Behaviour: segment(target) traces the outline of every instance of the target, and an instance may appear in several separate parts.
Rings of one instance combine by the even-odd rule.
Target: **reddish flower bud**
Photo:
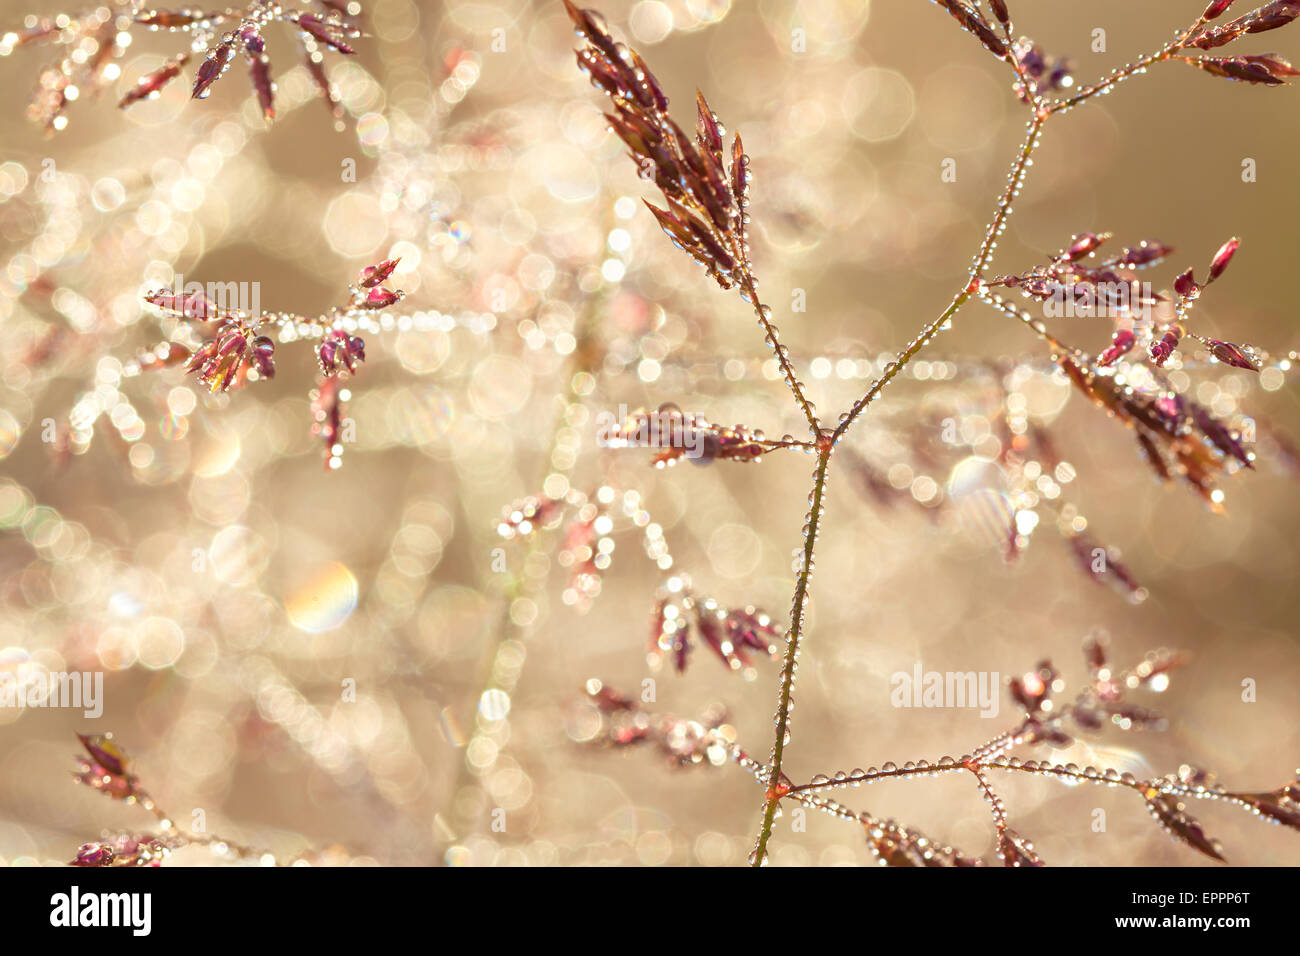
[[[638,709],[638,703],[598,681],[590,681],[588,685],[587,692],[599,709],[605,713],[612,713],[620,711],[634,711]]]
[[[1283,78],[1288,77],[1300,76],[1300,72],[1285,58],[1275,53],[1267,53],[1268,54],[1251,55],[1240,57],[1246,61],[1264,66],[1275,79],[1285,82]]]
[[[235,328],[225,333],[218,341],[217,355],[224,356],[234,354],[243,354],[248,346],[248,340],[241,328]]]
[[[344,331],[337,329],[330,331],[317,349],[318,364],[325,375],[333,375],[345,368],[349,373],[355,373],[357,366],[365,360],[364,341],[360,337],[347,335]]]
[[[778,657],[777,644],[783,633],[767,614],[751,606],[730,609],[721,607],[714,599],[696,596],[687,586],[676,592],[661,588],[657,595],[652,621],[649,651],[654,662],[669,657],[678,673],[685,670],[695,644],[691,636],[697,636],[730,670],[741,671],[751,666],[750,652],[755,651],[774,660]]]
[[[237,356],[225,356],[217,365],[216,374],[209,377],[209,386],[211,392],[228,391],[235,381],[242,367],[242,363]]]
[[[253,328],[233,318],[222,325],[214,338],[198,349],[187,366],[187,372],[197,373],[199,381],[215,393],[228,390],[249,366],[256,368],[260,376],[269,378],[274,376],[273,354],[274,346],[270,339],[263,336],[253,336]]]
[[[1271,86],[1285,85],[1288,77],[1300,75],[1288,60],[1275,53],[1232,57],[1202,57],[1190,59],[1187,62],[1213,75],[1238,81]]]
[[[1200,287],[1195,281],[1192,269],[1188,269],[1175,279],[1174,288],[1175,293],[1182,299],[1194,299],[1200,294]]]
[[[721,156],[723,144],[721,130],[702,92],[697,89],[697,136],[699,144],[715,156]]]
[[[257,25],[249,23],[243,26],[239,32],[239,38],[246,52],[257,55],[265,51],[265,42]]]
[[[1186,806],[1174,795],[1153,790],[1147,798],[1148,809],[1170,835],[1215,860],[1226,862],[1221,844],[1205,832],[1200,823],[1186,812]]]
[[[400,261],[400,257],[381,262],[377,264],[365,267],[359,274],[358,283],[362,288],[371,288],[380,284],[390,276]]]
[[[289,18],[301,29],[312,37],[339,52],[348,55],[354,54],[355,50],[345,42],[345,38],[360,35],[358,31],[333,20],[323,19],[310,13],[292,14]]]
[[[1209,269],[1209,276],[1207,283],[1216,280],[1226,269],[1240,245],[1240,240],[1234,237],[1224,244],[1215,255]]]
[[[233,39],[227,39],[209,50],[205,59],[197,71],[191,98],[206,98],[209,94],[210,88],[226,70],[235,53],[235,45]]]
[[[135,88],[128,92],[119,102],[119,108],[124,108],[142,100],[156,97],[161,88],[177,76],[189,58],[189,53],[182,53],[160,68],[140,78]]]
[[[1114,333],[1111,346],[1100,355],[1097,361],[1098,367],[1105,367],[1111,365],[1133,348],[1136,342],[1136,335],[1129,329],[1120,329]]]
[[[112,865],[115,855],[111,846],[103,843],[88,843],[82,845],[77,852],[75,858],[69,865],[81,867],[96,867]]]
[[[274,119],[275,114],[274,105],[274,95],[276,87],[271,77],[269,59],[264,55],[257,55],[249,58],[250,77],[263,118],[268,122]]]
[[[1259,366],[1241,347],[1232,343],[1214,339],[1208,339],[1204,341],[1214,357],[1224,364],[1234,367],[1259,372]]]
[[[377,286],[370,289],[359,307],[371,310],[382,310],[395,304],[403,298],[403,293],[390,290],[382,286]]]
[[[1006,57],[1007,49],[1005,45],[979,13],[957,0],[937,0],[940,6],[944,7],[964,28],[976,36],[987,49],[999,57]]]
[[[271,378],[275,376],[274,357],[274,343],[268,336],[257,336],[252,343],[251,361],[261,378]]]
[[[336,128],[341,131],[344,109],[337,92],[331,84],[322,64],[319,53],[308,52],[304,50],[304,63],[313,82],[320,94],[322,100],[326,105],[335,121]]]
[[[121,775],[125,774],[128,761],[126,755],[116,744],[110,735],[79,735],[78,738],[94,763],[110,774]]]
[[[1043,660],[1035,670],[1027,673],[1020,677],[1011,679],[1009,689],[1012,698],[1031,716],[1043,710],[1043,706],[1050,698],[1057,673],[1049,661]]]
[[[1216,19],[1228,10],[1228,9],[1236,0],[1212,0],[1201,17],[1207,21]]]
[[[1130,268],[1134,269],[1141,268],[1155,264],[1173,252],[1173,248],[1154,240],[1144,240],[1135,246],[1127,247],[1118,255],[1105,261],[1102,266],[1126,269]]]
[[[1190,45],[1205,50],[1216,48],[1227,44],[1248,33],[1259,33],[1285,26],[1300,16],[1300,4],[1293,0],[1273,0],[1255,10],[1234,20],[1206,31],[1192,41]],[[1210,10],[1218,4],[1211,3]]]
[[[174,293],[164,289],[149,293],[144,296],[145,301],[166,312],[197,321],[209,321],[221,315],[219,308],[200,290],[187,295]]]
[[[328,339],[319,344],[317,352],[319,364],[323,371],[328,373],[334,370],[336,363],[337,345],[335,341]]]
[[[115,799],[127,799],[136,793],[136,778],[128,772],[128,760],[126,755],[115,743],[110,735],[78,735],[88,756],[78,758],[75,779],[82,784],[105,793]]]
[[[1272,0],[1256,10],[1234,22],[1246,21],[1246,33],[1260,33],[1285,26],[1300,16],[1300,4],[1295,0]]]
[[[1235,435],[1205,407],[1193,401],[1187,401],[1186,404],[1192,420],[1203,435],[1226,456],[1233,458],[1249,469],[1254,469],[1251,457]]]
[[[1110,232],[1099,235],[1089,232],[1074,236],[1071,245],[1065,250],[1065,258],[1071,262],[1077,261],[1092,253],[1110,237]]]
[[[1181,337],[1181,330],[1175,326],[1166,331],[1162,337],[1151,345],[1150,350],[1151,359],[1156,366],[1162,367],[1171,356],[1179,344]]]

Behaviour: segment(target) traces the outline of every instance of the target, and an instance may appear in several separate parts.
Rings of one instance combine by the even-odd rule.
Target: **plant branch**
[[[1012,209],[1013,202],[1022,188],[1033,153],[1040,141],[1040,133],[1049,113],[1039,110],[1028,125],[1026,137],[1009,174],[1007,186],[999,200],[997,210],[986,231],[985,236],[973,260],[968,285],[954,296],[947,309],[925,327],[904,350],[897,361],[890,363],[881,375],[841,419],[832,436],[836,442],[840,439],[863,411],[898,374],[937,334],[972,296],[979,294],[983,284],[983,276],[995,250],[997,239],[1004,230]]]
[[[1063,100],[1057,100],[1046,106],[1046,111],[1050,114],[1066,111],[1098,95],[1105,95],[1121,83],[1137,75],[1144,73],[1148,67],[1157,63],[1172,59],[1177,52],[1182,49],[1190,38],[1208,22],[1202,15],[1190,26],[1181,32],[1171,41],[1156,51],[1113,71],[1108,77],[1081,89],[1074,95]]]
[[[797,576],[791,611],[791,619],[776,715],[776,730],[768,774],[768,781],[780,781],[782,777],[782,763],[789,726],[792,694],[812,572],[814,565],[814,550],[823,509],[823,499],[833,445],[829,442],[821,442],[810,501],[810,510],[804,538],[802,564]],[[761,866],[765,858],[778,803],[782,795],[783,786],[769,784],[761,827],[752,857],[753,866]]]
[[[760,302],[755,287],[753,278],[745,268],[742,280],[742,287],[746,298],[753,306],[759,323],[765,333],[766,340],[779,364],[782,374],[809,426],[814,439],[820,439],[824,432],[815,411],[815,406],[807,399],[802,383],[798,380],[788,355],[788,349],[780,342],[778,329],[771,323],[771,309]]]

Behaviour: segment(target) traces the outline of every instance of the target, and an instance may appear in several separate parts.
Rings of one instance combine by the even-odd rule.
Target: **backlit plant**
[[[277,22],[296,28],[303,60],[337,124],[342,120],[343,107],[323,67],[325,50],[348,56],[356,52],[348,43],[362,34],[354,22],[361,5],[337,0],[320,0],[318,11],[287,8],[276,0],[250,0],[241,10],[157,9],[144,6],[141,0],[112,0],[79,16],[27,17],[21,28],[0,35],[0,57],[22,47],[50,45],[66,54],[41,72],[38,89],[29,108],[29,116],[52,133],[66,128],[68,105],[83,96],[94,96],[121,76],[119,63],[135,36],[157,31],[184,34],[190,47],[140,78],[118,103],[122,109],[155,96],[196,58],[191,94],[195,100],[208,97],[214,84],[228,71],[239,56],[244,58],[259,110],[268,123],[275,118],[275,85],[264,30]]]
[[[564,1],[581,40],[577,63],[612,103],[609,124],[663,195],[665,207],[648,207],[671,240],[692,257],[723,290],[734,289],[750,304],[809,432],[808,441],[785,443],[815,455],[816,462],[778,687],[774,742],[767,762],[759,762],[737,747],[716,719],[690,723],[642,715],[636,705],[594,679],[588,688],[598,710],[612,717],[606,739],[620,746],[651,739],[684,763],[736,761],[764,788],[766,798],[750,863],[766,863],[773,824],[783,802],[802,804],[860,824],[878,861],[897,865],[969,865],[976,861],[911,829],[843,806],[824,793],[888,779],[969,773],[989,806],[998,835],[997,855],[1005,865],[1040,865],[1031,844],[1009,826],[1006,808],[991,784],[994,773],[1019,772],[1136,790],[1153,816],[1172,836],[1219,860],[1222,849],[1185,810],[1184,798],[1225,800],[1270,820],[1300,830],[1300,780],[1267,794],[1233,794],[1193,767],[1159,780],[1140,780],[1112,769],[1023,761],[1011,751],[1038,743],[1068,743],[1067,720],[1089,731],[1111,723],[1127,729],[1159,722],[1154,714],[1127,706],[1124,692],[1166,679],[1170,661],[1155,656],[1129,671],[1114,671],[1097,641],[1087,648],[1093,682],[1072,706],[1056,707],[1051,695],[1065,686],[1047,661],[1011,685],[1012,696],[1027,714],[1022,724],[961,756],[824,775],[799,785],[785,771],[794,692],[827,484],[837,448],[870,405],[973,298],[1023,323],[1047,345],[1049,357],[1085,395],[1131,429],[1151,467],[1164,481],[1178,475],[1215,506],[1223,499],[1214,478],[1254,464],[1230,427],[1170,386],[1161,371],[1179,348],[1194,340],[1213,361],[1256,372],[1273,359],[1260,349],[1201,336],[1190,330],[1189,311],[1205,287],[1221,277],[1241,243],[1232,238],[1213,255],[1202,285],[1190,268],[1176,277],[1169,295],[1145,293],[1136,274],[1159,263],[1170,250],[1158,241],[1141,242],[1108,257],[1098,251],[1109,236],[1082,232],[1044,265],[1015,275],[994,276],[989,269],[1049,120],[1093,100],[1163,62],[1186,62],[1218,77],[1274,87],[1298,73],[1278,54],[1233,57],[1203,54],[1244,36],[1285,26],[1300,16],[1298,0],[1274,0],[1234,20],[1214,26],[1233,3],[1216,0],[1165,46],[1074,92],[1065,63],[1049,64],[1033,42],[1016,36],[1006,2],[936,1],[1014,73],[1015,92],[1031,114],[1007,184],[972,261],[967,282],[831,427],[818,417],[767,306],[760,301],[748,240],[751,164],[738,134],[725,151],[723,129],[700,92],[694,138],[673,121],[661,86],[640,55],[614,38],[599,14]],[[1117,306],[1118,328],[1099,355],[1067,344],[1000,290],[1017,291],[1028,300],[1083,300]],[[1021,423],[1008,447],[1019,463],[1053,464]],[[1007,533],[1013,553],[1036,523],[1012,514]],[[1171,305],[1157,321],[1138,321],[1157,303]],[[1111,570],[1133,594],[1126,569]]]
[[[1278,53],[1236,54],[1235,42],[1300,19],[1300,0],[1242,9],[1220,0],[1156,51],[1086,86],[1075,81],[1075,61],[1018,34],[1001,0],[937,3],[995,60],[1025,116],[1024,138],[973,257],[945,304],[899,351],[868,353],[869,314],[813,359],[789,349],[761,292],[784,250],[774,240],[821,230],[783,193],[817,176],[815,156],[784,180],[769,150],[795,121],[729,134],[701,92],[692,125],[674,121],[662,83],[600,16],[573,3],[538,5],[526,63],[555,58],[566,10],[581,40],[577,65],[604,96],[603,120],[584,98],[502,81],[509,57],[494,58],[461,23],[426,45],[396,39],[411,24],[370,22],[382,68],[373,79],[349,56],[368,39],[357,3],[253,4],[221,12],[150,9],[112,0],[87,16],[30,17],[0,41],[0,55],[45,42],[66,56],[44,72],[31,115],[49,132],[64,128],[66,107],[120,80],[124,108],[157,95],[173,79],[204,99],[231,67],[247,69],[254,96],[240,115],[184,103],[139,141],[160,144],[148,172],[107,171],[101,180],[68,164],[37,187],[18,162],[0,164],[0,229],[30,240],[5,265],[2,305],[22,310],[25,353],[11,350],[0,378],[31,391],[67,376],[77,379],[70,415],[50,424],[56,465],[89,451],[93,435],[122,455],[147,500],[140,519],[94,537],[60,481],[37,491],[0,479],[0,518],[26,555],[12,600],[39,649],[72,665],[167,672],[141,710],[144,746],[191,756],[195,741],[214,741],[202,764],[268,756],[311,797],[362,796],[380,862],[443,859],[451,865],[535,852],[547,861],[617,859],[637,842],[609,837],[564,762],[596,757],[567,743],[643,749],[673,768],[740,766],[762,789],[751,863],[768,862],[781,809],[821,811],[862,828],[836,844],[894,865],[976,865],[991,861],[845,803],[841,790],[957,774],[988,805],[998,861],[1034,866],[1033,825],[1002,783],[1025,776],[1131,792],[1173,837],[1219,861],[1227,854],[1192,814],[1193,800],[1226,805],[1300,829],[1300,781],[1270,791],[1222,787],[1208,771],[1184,763],[1165,776],[1106,755],[1077,757],[1101,731],[1136,736],[1172,724],[1151,702],[1185,658],[1162,647],[1123,667],[1096,634],[1084,642],[1085,674],[1068,679],[1030,638],[1007,687],[1016,715],[992,738],[926,752],[926,759],[883,764],[886,734],[855,744],[845,728],[864,709],[836,700],[823,744],[862,766],[806,778],[791,772],[797,666],[813,625],[814,552],[827,550],[827,488],[832,473],[909,541],[855,540],[849,556],[889,567],[932,552],[926,532],[964,523],[988,552],[1022,563],[1038,540],[1083,573],[1086,597],[1140,604],[1162,588],[1081,510],[1079,447],[1112,442],[1139,459],[1131,478],[1189,488],[1208,511],[1222,511],[1228,481],[1269,463],[1300,473],[1300,455],[1278,431],[1236,401],[1285,384],[1298,357],[1217,330],[1201,297],[1227,303],[1248,252],[1215,203],[1213,240],[1196,250],[1073,220],[1034,235],[1026,262],[994,257],[1039,152],[1057,118],[1166,63],[1189,85],[1228,79],[1237,93],[1276,98],[1297,73]],[[272,862],[270,854],[184,831],[145,790],[108,736],[86,736],[77,782],[149,811],[156,825],[105,833],[73,861],[88,866],[153,865],[190,846],[210,846],[217,859]],[[338,76],[358,117],[354,152],[376,161],[339,194],[244,145],[260,143],[266,120],[323,97],[338,121],[345,105],[322,71],[324,53],[350,57]],[[181,284],[179,266],[248,242],[242,268],[328,275],[319,254],[370,263],[333,307],[266,313]],[[740,746],[738,710],[657,704],[591,674],[614,657],[727,694],[775,680],[774,740],[765,760]],[[767,531],[787,503],[773,473],[792,454],[814,464],[805,521],[788,575],[758,581],[760,530]],[[818,624],[831,668],[864,649],[904,653],[929,635],[882,633],[853,618]],[[820,585],[829,608],[926,610],[918,599],[876,589],[860,562]],[[1028,331],[1022,354],[939,354],[938,334],[958,322],[1005,324]],[[271,554],[296,568],[332,548],[343,587],[295,594],[283,581],[259,581]],[[129,39],[182,33],[189,48],[133,84],[118,72]],[[886,235],[872,250],[823,244],[836,266],[873,267],[872,255],[907,229],[855,208],[837,226],[869,221]],[[361,467],[326,477],[291,474],[292,458],[322,444],[332,471],[359,426]],[[838,417],[823,419],[804,380],[834,378],[860,389]],[[749,351],[712,286],[738,293],[768,348]],[[606,164],[598,152],[623,146],[654,196],[644,204],[613,183],[627,164]],[[289,79],[270,68],[278,36],[298,34],[308,71]],[[136,657],[131,628],[148,615],[174,659]],[[739,539],[752,563],[715,561],[714,535],[748,523]],[[490,75],[484,111],[449,119],[480,77]],[[707,540],[720,582],[692,563],[690,539]],[[362,671],[362,707],[338,702],[338,683]],[[1101,437],[1066,431],[1056,414],[1068,403]],[[158,699],[180,685],[212,694],[198,705]],[[939,29],[927,4],[908,4],[918,29]],[[132,352],[124,334],[139,322],[155,344]],[[747,387],[761,411],[721,411]],[[438,303],[461,317],[426,310],[398,315],[414,298]],[[275,401],[296,374],[310,400]],[[171,506],[159,490],[184,480],[183,505]],[[511,813],[510,830],[487,830],[496,807]],[[348,418],[353,376],[368,386]],[[534,841],[520,838],[544,818],[553,828]],[[400,445],[419,451],[395,462],[380,457]],[[1099,316],[1064,331],[1061,315]],[[158,777],[183,795],[196,781]]]

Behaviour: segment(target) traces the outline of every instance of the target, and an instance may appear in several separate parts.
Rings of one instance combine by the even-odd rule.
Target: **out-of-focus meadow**
[[[800,434],[800,423],[746,304],[718,289],[664,238],[638,199],[651,194],[600,115],[605,103],[573,64],[574,37],[562,4],[369,0],[355,58],[326,58],[350,115],[341,133],[314,94],[287,27],[266,29],[281,105],[269,132],[257,112],[240,62],[199,102],[180,78],[157,100],[119,112],[114,101],[184,38],[139,32],[106,94],[73,102],[67,129],[48,139],[23,113],[49,51],[17,49],[0,66],[0,669],[104,670],[104,714],[0,707],[0,861],[58,863],[105,830],[146,827],[146,815],[72,785],[75,732],[114,732],[149,790],[183,825],[202,807],[208,830],[285,854],[338,845],[338,859],[389,864],[743,864],[758,824],[763,791],[734,767],[677,769],[653,752],[584,746],[593,727],[579,700],[591,677],[635,695],[653,677],[658,710],[691,716],[722,701],[744,747],[762,759],[770,750],[778,664],[759,660],[751,682],[698,649],[684,674],[648,671],[645,650],[658,571],[620,510],[596,597],[570,594],[562,530],[529,544],[498,535],[502,510],[527,494],[634,490],[695,586],[725,603],[788,613],[812,460],[792,452],[757,463],[652,469],[648,452],[597,447],[598,416],[669,401],[716,421]],[[1066,541],[1045,526],[1011,565],[961,508],[877,507],[844,472],[831,482],[786,768],[792,777],[965,753],[1016,721],[1005,694],[999,712],[891,707],[890,675],[914,669],[1019,674],[1050,657],[1074,690],[1086,677],[1080,642],[1101,628],[1121,664],[1161,646],[1190,653],[1155,705],[1171,718],[1165,734],[1112,732],[1053,758],[1153,775],[1200,765],[1237,790],[1271,790],[1299,766],[1296,480],[1260,440],[1257,466],[1224,482],[1226,514],[1213,515],[1186,486],[1156,484],[1122,425],[1045,379],[1034,406],[1078,476],[1063,492],[1150,593],[1137,605],[1088,579]],[[609,0],[605,15],[657,72],[687,127],[697,85],[752,157],[753,256],[764,294],[820,411],[831,420],[866,389],[880,356],[899,349],[960,289],[1028,120],[1005,69],[936,6],[916,0]],[[1172,62],[1050,123],[993,269],[1021,272],[1087,229],[1174,245],[1157,286],[1238,235],[1242,251],[1195,312],[1203,333],[1284,353],[1294,347],[1297,89],[1247,87]],[[122,378],[122,365],[166,336],[140,292],[177,281],[257,283],[262,307],[317,314],[342,299],[360,267],[398,255],[392,284],[408,293],[389,327],[369,335],[347,413],[356,430],[337,470],[325,469],[307,398],[318,376],[308,343],[279,344],[275,379],[213,397],[177,368]],[[1014,824],[1051,864],[1202,863],[1160,832],[1132,793],[1017,779],[1002,782]],[[871,407],[847,447],[909,461],[934,402],[963,405],[961,369],[986,358],[1047,357],[1020,325],[975,303],[962,310],[926,362]],[[1018,31],[1072,60],[1081,83],[1159,45],[1200,11],[1198,2],[1010,0]],[[969,780],[944,778],[847,791],[840,797],[979,855],[995,844],[986,808]],[[1201,402],[1300,436],[1294,376],[1189,371]],[[787,815],[774,833],[774,864],[866,864],[861,831],[823,817],[794,834]],[[1235,862],[1294,863],[1300,837],[1209,804],[1195,809]],[[912,466],[895,484],[919,498],[949,491],[950,468]],[[1110,339],[1106,321],[1059,319],[1062,337],[1093,351]],[[60,9],[52,0],[3,0],[0,32]],[[1250,50],[1300,54],[1297,27],[1250,40]],[[88,444],[66,438],[75,411],[99,416]],[[963,427],[994,431],[971,400]]]

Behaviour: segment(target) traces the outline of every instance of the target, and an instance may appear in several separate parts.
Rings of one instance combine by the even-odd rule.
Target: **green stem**
[[[969,299],[972,294],[968,291],[963,291],[955,297],[947,308],[922,331],[907,347],[900,356],[898,360],[887,365],[883,373],[871,386],[865,395],[856,402],[831,435],[834,441],[838,441],[868,405],[910,361],[938,332]]]
[[[973,261],[968,285],[954,296],[948,307],[922,330],[842,418],[841,422],[829,436],[824,435],[797,387],[795,392],[818,437],[818,464],[815,472],[811,511],[803,549],[803,564],[796,581],[790,630],[776,717],[776,733],[768,775],[768,789],[762,822],[752,859],[753,866],[761,866],[765,858],[778,803],[785,793],[780,782],[795,671],[810,583],[813,553],[819,529],[823,495],[833,447],[869,404],[935,336],[977,291],[1025,176],[1042,127],[1051,113],[1041,108],[1029,123],[1025,140],[1013,164],[1005,191]],[[756,304],[760,321],[767,324],[761,308]]]
[[[760,303],[753,280],[746,269],[742,279],[742,285],[777,360],[785,380],[810,427],[814,439],[819,439],[822,435],[822,427],[813,407],[807,398],[791,364],[786,350],[779,341],[779,333],[770,321],[767,308]],[[739,256],[739,240],[733,246]]]
[[[765,859],[778,804],[782,798],[814,787],[786,787],[782,782],[782,767],[795,671],[811,577],[813,551],[818,533],[831,451],[864,410],[971,298],[986,295],[985,274],[1025,178],[1043,126],[1049,117],[1085,101],[1144,70],[1154,63],[1170,59],[1205,22],[1203,17],[1161,49],[1115,72],[1108,79],[1082,90],[1071,98],[1047,105],[1025,85],[1033,113],[1023,145],[1015,159],[1005,189],[972,264],[967,285],[955,295],[946,309],[919,333],[843,417],[833,432],[825,433],[797,382],[750,282],[745,285],[763,328],[768,332],[783,372],[817,439],[818,456],[810,518],[804,538],[803,565],[797,577],[790,630],[776,718],[776,736],[766,777],[767,791],[762,824],[750,863],[760,867]],[[1013,61],[1018,76],[1025,79],[1018,65]]]
[[[820,525],[823,499],[833,444],[825,442],[820,444],[812,494],[808,526],[804,541],[802,565],[798,574],[792,605],[791,618],[776,718],[776,733],[768,775],[768,788],[762,824],[753,855],[753,866],[761,866],[766,854],[776,810],[782,795],[779,785],[782,774],[782,765],[800,640],[804,630],[804,620],[813,565],[813,553]]]

